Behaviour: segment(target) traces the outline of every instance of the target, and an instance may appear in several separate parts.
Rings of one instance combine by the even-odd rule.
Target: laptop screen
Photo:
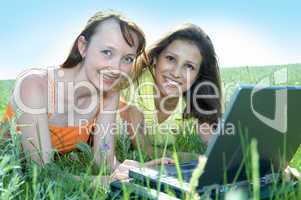
[[[248,178],[251,166],[250,155],[250,143],[253,138],[257,141],[257,150],[259,157],[259,170],[261,177],[273,171],[277,172],[285,167],[292,158],[301,142],[301,122],[300,118],[301,108],[301,87],[262,87],[247,85],[242,85],[237,89],[223,118],[217,125],[217,129],[210,142],[206,154],[208,159],[202,175],[199,182],[199,188],[206,185],[230,183],[234,180],[244,180]]]

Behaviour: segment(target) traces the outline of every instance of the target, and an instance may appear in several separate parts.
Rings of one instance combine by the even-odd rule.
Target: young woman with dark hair
[[[137,133],[142,133],[140,142],[143,148],[146,149],[150,157],[156,157],[154,147],[162,147],[166,144],[169,145],[174,144],[177,136],[182,129],[178,126],[184,124],[181,122],[193,122],[191,124],[195,125],[195,130],[202,139],[204,143],[208,143],[209,139],[217,125],[222,112],[221,99],[221,88],[220,75],[217,58],[213,45],[208,35],[198,26],[191,24],[185,24],[170,32],[160,39],[147,49],[146,56],[138,59],[137,64],[142,69],[136,84],[135,93],[131,95],[129,89],[125,90],[122,99],[123,106],[128,106],[127,111],[122,114],[122,119],[130,124],[129,131],[132,137],[132,143],[137,144]]]

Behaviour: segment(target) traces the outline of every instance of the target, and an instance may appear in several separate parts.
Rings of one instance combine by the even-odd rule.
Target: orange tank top
[[[51,142],[53,147],[59,152],[63,154],[71,151],[75,149],[77,144],[81,142],[87,143],[89,139],[91,131],[93,131],[93,127],[94,127],[96,123],[96,119],[98,112],[96,112],[96,115],[87,123],[83,125],[79,126],[62,127],[55,125],[48,124],[49,132],[51,136]],[[48,95],[51,95],[50,100],[51,98],[51,104],[50,109],[48,112],[48,117],[50,117],[54,111],[55,107],[55,82],[53,77],[48,76]],[[9,102],[4,113],[3,121],[7,121],[12,119],[16,115],[13,107]],[[17,127],[17,133],[21,133],[19,128]]]

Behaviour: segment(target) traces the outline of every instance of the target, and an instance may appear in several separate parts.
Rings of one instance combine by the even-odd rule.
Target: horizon
[[[295,67],[299,67],[299,64],[301,68],[301,63],[288,63],[286,64],[278,64],[264,65],[260,66],[262,65],[257,65],[249,66],[251,65],[240,66],[236,66],[230,67],[232,66],[226,67],[220,67],[220,69],[221,71],[226,70],[238,70],[249,67],[252,68],[271,67],[286,67],[284,66],[291,67],[289,66]],[[16,79],[14,78],[2,79],[0,75],[0,81],[13,81]],[[30,68],[26,68],[23,70],[28,69]],[[52,67],[50,66],[49,66],[47,67]],[[16,77],[18,75],[17,73]]]

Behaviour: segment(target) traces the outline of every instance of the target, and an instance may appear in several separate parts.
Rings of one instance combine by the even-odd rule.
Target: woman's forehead
[[[189,41],[181,40],[174,40],[162,51],[164,52],[173,54],[177,56],[181,56],[185,57],[189,60],[196,60],[200,62],[202,58],[202,56],[197,45]]]
[[[92,40],[97,44],[115,47],[120,48],[131,51],[136,51],[138,46],[138,39],[137,35],[133,32],[130,33],[133,35],[131,35],[134,40],[134,44],[132,47],[126,42],[124,37],[121,31],[120,24],[116,19],[107,19],[99,24],[93,36],[92,35]]]

